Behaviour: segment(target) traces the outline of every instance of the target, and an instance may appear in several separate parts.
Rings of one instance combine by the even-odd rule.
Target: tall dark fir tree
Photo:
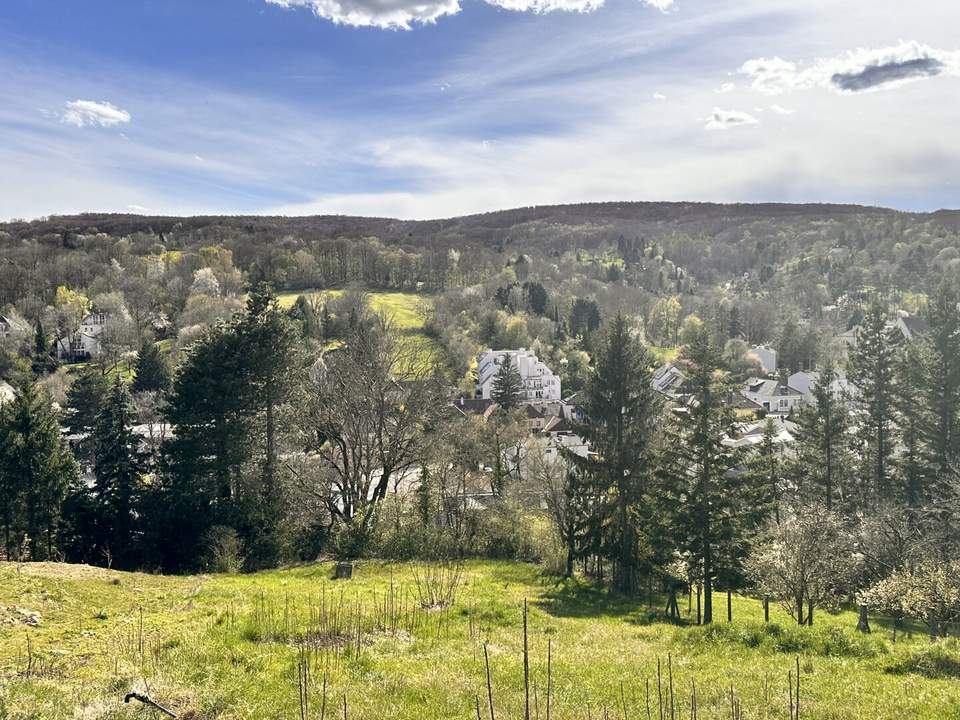
[[[507,411],[518,408],[522,404],[524,389],[523,380],[518,369],[510,353],[505,353],[495,375],[491,393],[491,397],[503,411]]]

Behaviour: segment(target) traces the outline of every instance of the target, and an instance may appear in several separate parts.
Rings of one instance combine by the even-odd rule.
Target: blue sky
[[[960,2],[942,0],[434,0],[3,0],[0,17],[0,219],[82,211],[193,213],[350,213],[426,218],[534,204],[604,200],[666,200],[854,202],[922,210],[959,206],[956,181],[960,167]]]

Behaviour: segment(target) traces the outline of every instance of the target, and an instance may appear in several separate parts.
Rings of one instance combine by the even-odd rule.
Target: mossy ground
[[[306,659],[311,669],[311,717],[320,717],[324,668],[327,676],[327,717],[342,717],[345,696],[349,717],[421,720],[476,717],[476,697],[487,718],[484,641],[490,658],[496,718],[523,718],[522,606],[528,600],[532,716],[545,717],[548,641],[552,652],[551,718],[590,718],[646,718],[646,689],[649,681],[653,716],[657,718],[656,665],[671,659],[677,717],[688,718],[692,682],[696,681],[699,718],[728,718],[731,684],[747,718],[788,718],[787,673],[801,658],[801,717],[847,720],[960,717],[960,685],[955,678],[923,672],[930,642],[919,631],[892,644],[889,629],[875,622],[872,636],[857,635],[854,613],[818,613],[814,629],[793,627],[784,612],[772,607],[772,624],[764,625],[759,601],[735,597],[732,624],[725,623],[725,602],[716,597],[722,621],[710,628],[669,625],[643,600],[617,599],[581,580],[561,582],[532,565],[503,562],[468,562],[455,604],[447,610],[412,610],[419,605],[413,565],[366,562],[357,565],[353,580],[334,582],[330,563],[245,575],[166,577],[68,565],[0,563],[0,719],[160,717],[121,698],[130,690],[148,691],[158,701],[201,718],[298,718],[298,645],[307,637]],[[935,659],[937,668],[952,668],[958,652],[948,643]],[[26,626],[15,608],[40,612],[39,627]],[[361,619],[359,654],[355,629],[358,603]]]

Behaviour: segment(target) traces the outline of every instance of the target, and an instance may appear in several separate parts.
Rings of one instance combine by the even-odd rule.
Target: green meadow
[[[528,695],[530,718],[546,718],[549,693],[550,718],[661,718],[690,718],[695,693],[698,718],[732,718],[731,705],[740,705],[743,718],[790,718],[789,672],[800,666],[800,717],[850,720],[960,717],[959,652],[951,639],[932,645],[919,627],[893,641],[890,627],[874,620],[872,635],[857,634],[855,614],[818,612],[814,628],[798,628],[775,606],[766,625],[758,600],[734,597],[732,623],[726,623],[725,598],[716,596],[718,622],[709,628],[690,625],[686,598],[681,598],[682,624],[667,623],[661,614],[664,598],[619,599],[583,580],[561,581],[536,566],[510,562],[467,562],[452,605],[442,609],[422,608],[427,572],[423,566],[369,562],[357,563],[352,580],[334,580],[331,562],[245,575],[158,576],[71,565],[0,563],[0,718],[154,718],[163,716],[123,697],[129,690],[143,691],[184,718],[393,718],[412,720],[464,718],[523,718]],[[523,602],[528,603],[528,684],[523,683]]]

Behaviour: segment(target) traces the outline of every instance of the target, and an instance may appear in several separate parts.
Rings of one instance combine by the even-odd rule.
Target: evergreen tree
[[[54,557],[54,537],[67,489],[78,476],[78,467],[60,431],[58,420],[47,393],[32,381],[26,380],[19,387],[15,400],[3,406],[0,427],[0,485],[4,498],[0,503],[1,520],[4,524],[4,542],[8,558],[25,533],[31,540],[31,554],[34,559],[49,559]]]
[[[685,347],[681,358],[693,395],[685,411],[676,415],[670,423],[661,471],[662,500],[669,524],[676,536],[677,546],[685,554],[703,585],[704,597],[703,623],[713,622],[712,593],[717,580],[725,580],[729,584],[741,574],[740,566],[746,554],[749,541],[769,511],[770,493],[767,481],[755,473],[744,471],[742,452],[724,445],[724,439],[731,434],[734,417],[724,401],[731,394],[730,384],[720,370],[722,359],[720,350],[711,343],[705,328]]]
[[[805,498],[815,498],[819,502],[823,502],[828,510],[847,500],[850,469],[852,462],[847,439],[849,424],[846,394],[838,387],[836,370],[829,362],[820,371],[817,380],[812,389],[813,402],[802,409],[797,419],[798,433],[795,460],[793,465],[796,492]]]
[[[32,367],[34,374],[39,375],[48,372],[56,367],[56,362],[53,358],[51,348],[41,320],[37,320],[35,328]]]
[[[651,567],[653,556],[648,530],[651,517],[649,498],[651,475],[651,445],[655,432],[660,405],[660,398],[651,386],[653,358],[619,313],[600,341],[595,360],[596,368],[585,389],[583,409],[587,420],[579,426],[579,433],[595,453],[586,459],[568,455],[580,475],[578,492],[593,497],[591,529],[596,548],[614,563],[613,586],[621,592],[636,591],[642,571]]]
[[[887,328],[887,313],[885,304],[876,296],[870,304],[856,335],[856,346],[851,355],[848,368],[850,382],[858,389],[858,424],[862,427],[864,440],[862,477],[865,485],[865,502],[889,501],[893,496],[892,461],[896,441],[894,434],[895,381],[895,347],[891,333]]]
[[[749,463],[749,470],[755,474],[758,485],[767,488],[768,495],[771,500],[775,520],[779,525],[781,518],[780,507],[783,479],[783,471],[780,446],[777,437],[777,427],[772,418],[767,418],[763,428],[763,435],[755,453]]]
[[[934,476],[933,481],[937,487],[936,493],[942,497],[948,486],[956,480],[960,458],[960,311],[958,307],[960,295],[944,282],[928,301],[927,318],[930,328],[926,336],[920,340],[924,345],[924,381],[920,389],[928,414],[923,432],[922,443]]]
[[[71,441],[77,461],[87,466],[92,466],[95,448],[92,434],[101,405],[108,393],[109,383],[100,368],[90,365],[74,380],[67,391],[67,409],[63,420],[63,424]]]
[[[95,450],[95,482],[92,493],[96,510],[96,534],[92,541],[102,558],[124,568],[135,567],[138,556],[136,552],[139,532],[137,520],[142,491],[143,458],[139,448],[139,438],[131,431],[132,417],[129,394],[119,377],[113,382],[97,417],[93,435]]]
[[[157,345],[149,339],[144,339],[139,351],[132,388],[132,392],[165,392],[170,387],[170,376],[169,371]]]
[[[501,410],[506,411],[518,408],[521,404],[524,396],[524,388],[523,381],[518,369],[514,363],[511,354],[505,353],[494,379],[491,397],[499,406]]]
[[[907,344],[901,350],[897,360],[895,405],[897,413],[899,435],[901,447],[896,459],[896,467],[900,490],[900,499],[909,507],[914,509],[935,500],[930,483],[933,475],[929,458],[924,447],[925,429],[931,426],[928,408],[922,391],[926,379],[925,370],[927,365],[926,342],[916,341]]]

